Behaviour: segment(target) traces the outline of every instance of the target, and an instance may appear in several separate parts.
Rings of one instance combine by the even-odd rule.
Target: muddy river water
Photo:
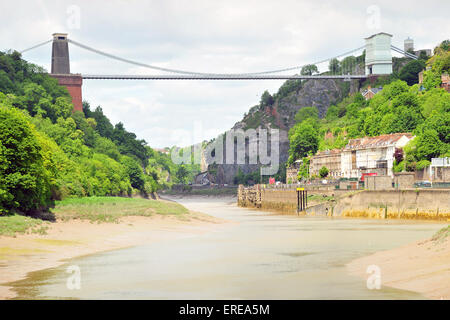
[[[423,299],[416,293],[383,287],[379,290],[368,290],[365,279],[350,276],[344,265],[353,259],[379,251],[396,247],[429,237],[443,226],[435,223],[397,221],[285,216],[237,207],[232,200],[214,199],[182,199],[178,201],[190,209],[236,222],[218,228],[214,231],[181,239],[164,241],[146,245],[106,252],[70,260],[63,266],[34,273],[20,284],[19,298],[108,299]],[[66,270],[69,265],[79,266],[82,289],[69,290],[66,284],[68,276]]]

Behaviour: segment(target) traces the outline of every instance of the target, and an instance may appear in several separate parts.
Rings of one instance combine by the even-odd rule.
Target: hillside
[[[92,111],[88,103],[84,103],[83,112],[72,112],[73,106],[66,88],[59,86],[56,79],[51,78],[42,68],[24,61],[18,52],[0,52],[0,214],[9,213],[17,211],[28,214],[45,210],[57,200],[68,197],[120,195],[127,196],[138,193],[147,196],[163,188],[179,182],[186,182],[190,176],[189,168],[175,165],[168,155],[156,151],[149,147],[146,141],[138,139],[134,133],[127,131],[122,123],[113,125],[103,113],[101,106]]]
[[[274,128],[280,130],[280,145],[279,156],[280,169],[275,178],[282,180],[285,172],[285,164],[288,159],[289,143],[288,132],[296,123],[296,116],[300,109],[313,106],[317,108],[319,117],[324,117],[329,107],[342,101],[346,97],[359,90],[360,84],[358,80],[349,81],[328,79],[312,80],[288,80],[272,95],[266,91],[262,94],[260,103],[250,108],[241,121],[237,122],[231,129],[267,129]],[[215,183],[234,184],[241,182],[255,181],[260,179],[259,170],[260,164],[214,164],[209,167],[209,179]],[[359,73],[363,72],[362,66],[363,56],[349,57],[355,61],[350,72]],[[310,65],[301,70],[302,74],[312,74],[308,69],[317,70],[316,66]]]
[[[288,164],[298,159],[303,159],[304,166],[300,170],[300,177],[309,178],[308,169],[309,156],[314,154],[319,150],[326,150],[344,147],[350,139],[368,136],[376,136],[385,134],[410,132],[416,137],[403,150],[399,150],[394,163],[394,171],[412,171],[425,168],[429,165],[432,158],[439,157],[448,157],[450,153],[450,93],[441,87],[442,75],[450,73],[450,47],[448,39],[435,48],[433,57],[422,56],[417,60],[409,61],[400,68],[399,72],[387,77],[379,78],[374,82],[378,85],[383,83],[383,89],[370,100],[365,100],[361,94],[357,93],[345,98],[342,102],[328,108],[325,117],[319,118],[316,108],[305,108],[297,113],[296,124],[289,131],[290,144]],[[423,83],[419,85],[418,73],[426,68],[423,74]]]
[[[287,80],[273,96],[267,90],[262,94],[260,103],[254,106],[244,115],[243,119],[235,124],[232,129],[280,129],[280,169],[275,178],[284,182],[286,164],[290,165],[293,161],[316,151],[343,147],[350,138],[387,133],[421,131],[426,130],[424,120],[430,117],[434,109],[440,117],[447,107],[431,106],[433,102],[442,99],[442,104],[446,105],[447,95],[440,89],[432,89],[440,83],[440,75],[447,70],[445,66],[448,61],[446,40],[441,47],[436,49],[433,57],[420,56],[419,60],[412,60],[408,58],[393,58],[393,75],[374,77],[364,81],[322,80]],[[212,164],[208,169],[210,181],[221,184],[251,183],[260,182],[259,165],[239,164]],[[438,128],[439,139],[444,142],[429,152],[430,156],[413,156],[411,152],[409,162],[422,166],[426,165],[432,155],[446,154],[444,133],[440,132],[442,128]],[[386,86],[401,79],[370,102],[365,101],[359,91],[370,86],[375,87]],[[354,61],[352,73],[363,73],[364,55],[357,57],[348,57],[340,61],[335,61],[337,68],[344,68],[347,60]],[[431,69],[440,69],[435,71],[429,70],[423,85],[431,92],[423,93],[418,86],[418,73],[424,69],[426,65]],[[421,111],[421,104],[426,104],[427,111]],[[428,120],[437,121],[437,115]],[[318,70],[313,66],[307,66],[312,70]],[[263,177],[263,181],[267,182],[268,177]],[[433,132],[430,140],[435,138]]]

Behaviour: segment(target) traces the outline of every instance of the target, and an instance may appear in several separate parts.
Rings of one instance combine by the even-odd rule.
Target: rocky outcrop
[[[329,107],[334,104],[338,103],[350,93],[359,91],[359,82],[356,80],[349,81],[326,79],[319,80],[297,81],[292,83],[288,92],[279,93],[276,97],[273,105],[263,106],[259,105],[252,107],[242,120],[236,123],[232,129],[240,129],[244,130],[251,129],[279,129],[280,134],[279,149],[279,157],[278,162],[282,165],[287,161],[289,148],[288,131],[295,123],[295,116],[300,108],[313,106],[317,107],[319,113],[319,117],[324,117]],[[230,164],[223,163],[221,164],[209,165],[208,170],[213,177],[214,183],[223,184],[233,184],[233,180],[240,170],[245,174],[251,173],[259,170],[260,164]],[[204,162],[209,163],[206,159],[210,156],[203,154]],[[248,147],[246,144],[246,158],[248,155]],[[234,155],[235,160],[237,148],[234,148]],[[226,157],[226,150],[224,150],[224,157]]]

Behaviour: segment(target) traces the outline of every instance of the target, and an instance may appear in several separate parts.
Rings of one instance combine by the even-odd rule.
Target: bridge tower
[[[50,76],[58,80],[58,84],[66,87],[72,98],[72,102],[74,107],[74,111],[82,111],[82,78],[81,74],[70,74],[70,64],[67,33],[54,33],[53,36],[52,52],[51,71]]]
[[[369,37],[364,40],[366,40],[365,67],[365,75],[383,75],[392,73],[392,64],[391,41],[392,35],[384,32],[380,32]]]

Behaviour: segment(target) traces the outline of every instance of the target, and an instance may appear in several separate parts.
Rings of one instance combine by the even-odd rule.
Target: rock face
[[[324,117],[330,105],[338,103],[350,93],[356,92],[359,88],[359,82],[354,80],[350,81],[326,79],[320,80],[296,81],[289,84],[287,92],[285,91],[281,94],[281,88],[272,105],[263,106],[259,105],[252,107],[242,120],[238,122],[233,126],[232,130],[264,129],[268,130],[273,129],[279,129],[279,156],[278,161],[281,167],[287,161],[289,146],[288,131],[295,123],[295,116],[298,110],[304,107],[316,106],[320,117]],[[259,170],[260,164],[251,164],[247,162],[243,164],[231,163],[211,164],[207,150],[203,155],[209,171],[214,178],[212,182],[220,184],[233,184],[234,177],[238,174],[239,170],[245,174],[251,173]],[[249,154],[248,147],[249,142],[246,141],[245,148],[246,160]],[[235,160],[237,157],[237,148],[234,148],[234,152],[230,150],[228,152],[233,152]],[[256,138],[257,146],[260,144],[259,138]],[[224,159],[228,151],[224,149]]]

